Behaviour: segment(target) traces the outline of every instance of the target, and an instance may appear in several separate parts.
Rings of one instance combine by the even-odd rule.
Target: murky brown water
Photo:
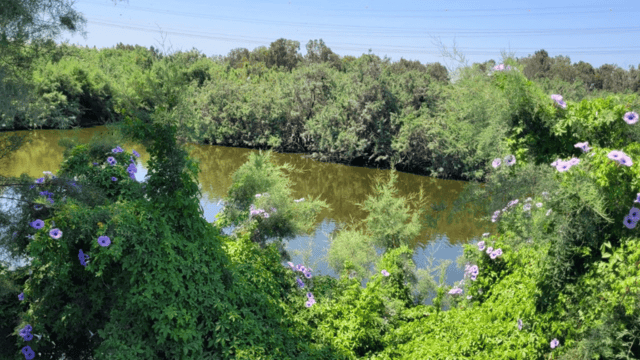
[[[319,197],[332,207],[321,213],[317,225],[319,230],[315,233],[312,259],[321,255],[316,245],[328,242],[323,232],[332,231],[336,223],[362,222],[367,214],[354,203],[362,203],[374,192],[375,176],[381,176],[387,181],[389,170],[382,170],[319,162],[306,158],[301,154],[284,154],[274,153],[272,157],[277,164],[287,163],[305,172],[288,174],[293,183],[292,194],[295,198],[312,196]],[[397,189],[400,196],[406,197],[415,193],[423,186],[429,204],[440,204],[446,206],[435,226],[425,228],[413,245],[422,248],[438,239],[444,239],[445,245],[459,255],[460,245],[482,234],[493,230],[490,224],[478,222],[471,218],[460,216],[447,221],[451,206],[462,190],[465,182],[449,180],[444,180],[398,172]],[[15,133],[29,133],[32,143],[24,146],[9,159],[0,159],[0,174],[7,176],[18,176],[24,172],[33,177],[41,177],[43,171],[57,172],[63,157],[63,148],[57,145],[61,137],[77,135],[80,142],[88,142],[93,134],[100,131],[107,131],[106,127],[100,126],[92,128],[75,130],[49,130],[19,131]],[[231,185],[231,176],[246,160],[249,153],[258,150],[217,146],[191,144],[191,156],[200,162],[200,181],[203,196],[201,201],[207,220],[212,221],[221,207],[217,202],[224,196]],[[136,149],[140,154],[137,179],[142,182],[146,173],[145,166],[150,157],[141,144],[122,144],[123,148],[128,151]],[[303,248],[307,241],[303,238],[289,242],[292,248]],[[451,255],[439,254],[435,258],[451,258]],[[427,209],[427,214],[436,215],[434,211]]]

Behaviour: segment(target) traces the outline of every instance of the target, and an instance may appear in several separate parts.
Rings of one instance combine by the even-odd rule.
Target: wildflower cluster
[[[301,264],[295,265],[291,262],[288,262],[289,267],[294,271],[298,271],[303,273],[303,274],[307,279],[311,279],[312,277],[311,273],[312,269],[308,268]],[[307,298],[308,300],[305,305],[308,308],[317,302],[311,292],[307,292]],[[300,278],[296,278],[297,283],[300,288],[304,288],[305,284]]]
[[[629,212],[629,214],[624,217],[624,221],[623,222],[625,226],[629,229],[634,229],[637,223],[640,219],[640,209],[636,208],[637,207],[632,207]],[[640,193],[638,193],[637,196],[636,200],[634,200],[634,203],[640,202]]]
[[[625,165],[629,167],[633,165],[632,159],[627,155],[624,152],[616,150],[612,150],[607,156],[608,158],[617,162],[621,165]]]
[[[31,333],[32,329],[31,325],[27,325],[18,333],[25,341],[29,341],[34,337]],[[55,227],[55,223],[52,221],[49,236],[53,239],[57,240],[61,238],[63,233],[60,229]],[[45,222],[41,219],[35,219],[28,224],[33,228],[39,231],[45,227]],[[90,256],[86,254],[80,248],[78,256],[81,265],[86,267]],[[35,354],[29,346],[22,348],[22,352],[28,360],[34,358]],[[100,246],[104,247],[109,246],[111,242],[108,236],[100,236],[97,240]],[[45,184],[45,178],[56,178],[50,173],[52,172],[44,171],[45,177],[37,179],[34,183],[39,184]],[[132,178],[136,171],[135,162],[132,156],[128,171]],[[52,205],[54,202],[52,198],[54,194],[48,191],[39,192],[40,196],[47,196]],[[112,157],[108,157],[107,162],[113,166],[118,162]],[[117,153],[124,152],[119,146],[112,150],[112,152]],[[24,291],[18,297],[20,301],[24,301]],[[34,205],[35,210],[42,210],[42,205]],[[139,155],[134,149],[133,154],[139,158]],[[34,235],[28,235],[28,239],[34,239]],[[74,181],[71,185],[77,186]],[[115,177],[111,179],[115,182]]]
[[[516,159],[514,155],[507,155],[504,160],[506,165],[509,166],[511,166],[515,164],[516,163]],[[492,164],[493,168],[498,168],[502,163],[501,159],[499,158],[497,158],[493,160]]]
[[[501,249],[499,248],[494,250],[493,247],[487,247],[486,249],[486,253],[491,257],[489,258],[494,259],[497,257],[501,256],[503,253]],[[483,252],[486,246],[486,245],[485,241],[481,241],[476,245],[478,245],[478,249]],[[478,272],[477,270],[477,266],[474,267],[476,268],[472,267],[469,269],[475,269],[475,275],[476,277]],[[473,274],[471,279],[475,281],[475,278]]]

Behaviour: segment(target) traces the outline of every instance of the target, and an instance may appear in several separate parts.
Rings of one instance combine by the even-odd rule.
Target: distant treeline
[[[4,129],[33,127],[54,128],[85,127],[120,121],[126,115],[178,124],[179,137],[193,142],[256,148],[269,148],[283,152],[307,153],[320,160],[387,168],[393,163],[403,171],[454,179],[483,179],[487,166],[493,158],[512,153],[538,163],[565,152],[574,135],[558,129],[557,122],[566,115],[554,107],[549,95],[558,93],[571,102],[588,101],[613,94],[635,95],[640,90],[640,74],[633,67],[628,71],[606,64],[596,69],[584,61],[573,65],[567,57],[550,58],[544,49],[522,59],[507,58],[502,61],[513,70],[494,71],[494,59],[464,68],[454,85],[446,68],[439,63],[424,64],[404,59],[394,62],[370,53],[357,57],[336,55],[321,39],[307,42],[307,55],[301,56],[299,42],[279,38],[267,47],[233,49],[227,56],[208,57],[195,49],[167,54],[155,48],[118,44],[113,48],[99,49],[47,42],[25,47],[20,54],[4,58],[6,64],[15,64],[11,73],[0,73],[0,83],[9,84],[12,76],[29,85],[34,98],[24,108],[13,112],[13,123]],[[632,109],[634,100],[624,100],[625,109]],[[606,104],[612,109],[620,103],[619,99]]]

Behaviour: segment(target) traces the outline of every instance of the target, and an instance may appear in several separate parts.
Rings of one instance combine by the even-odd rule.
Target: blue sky
[[[74,7],[87,17],[87,38],[67,35],[60,38],[74,44],[111,48],[118,43],[158,47],[162,40],[161,29],[165,37],[165,49],[188,50],[194,47],[207,55],[226,55],[232,48],[267,46],[279,38],[298,40],[301,54],[306,54],[305,44],[312,39],[322,39],[336,54],[359,56],[371,49],[374,54],[397,61],[402,57],[424,63],[439,62],[451,69],[459,63],[442,56],[439,41],[451,52],[455,37],[456,48],[467,58],[469,64],[493,59],[499,62],[502,58],[501,50],[515,52],[515,57],[525,57],[543,48],[553,57],[558,55],[569,56],[573,64],[582,60],[598,67],[604,64],[615,64],[626,70],[632,65],[640,66],[640,23],[636,20],[640,14],[640,0],[623,1],[453,1],[359,0],[355,1],[239,0],[221,2],[202,0],[130,0],[114,4],[113,0],[77,0]]]

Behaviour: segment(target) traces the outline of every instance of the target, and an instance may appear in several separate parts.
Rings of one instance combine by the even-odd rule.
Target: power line
[[[172,10],[164,10],[152,8],[133,6],[126,6],[128,8],[145,12],[164,14],[173,16],[177,15],[196,18],[224,20],[237,22],[254,24],[283,25],[295,27],[314,28],[323,28],[334,29],[337,27],[356,30],[360,29],[369,33],[377,31],[385,31],[383,32],[396,31],[408,32],[415,31],[427,31],[423,29],[396,27],[382,27],[378,26],[374,27],[368,26],[350,25],[328,24],[318,24],[282,21],[255,19],[248,19],[245,17],[240,17],[220,16],[205,14],[184,12]],[[522,32],[522,30],[516,29],[494,29],[490,33],[503,34],[510,32]],[[571,15],[580,14],[580,12],[573,12],[565,14],[555,13],[541,14],[536,15]],[[484,29],[466,29],[470,33],[482,32]],[[455,29],[446,29],[442,30],[433,30],[436,32],[447,32],[458,31]],[[536,31],[562,31],[568,29],[550,29],[548,30],[533,30]],[[100,3],[86,2],[88,3],[103,6],[108,6]],[[632,12],[636,10],[625,11],[625,13]],[[640,30],[640,27],[630,28]],[[581,32],[584,29],[574,29]],[[469,15],[477,17],[480,15]],[[512,16],[508,14],[504,16]]]
[[[378,46],[374,46],[363,44],[342,43],[330,46],[333,49],[351,51],[362,51],[362,49],[375,48],[378,52],[401,53],[433,55],[440,55],[440,51],[425,51],[425,47],[399,46],[388,45]],[[274,39],[260,38],[253,38],[241,36],[235,36],[211,34],[200,34],[191,32],[177,31],[168,31],[162,30],[162,32],[185,37],[200,38],[238,43],[264,44],[272,42]],[[590,55],[607,55],[611,54],[628,55],[636,55],[640,54],[640,47],[613,48],[588,48],[589,51],[582,50],[582,48],[569,48],[557,49],[566,51],[569,50],[574,54]],[[117,23],[92,20],[88,20],[89,23],[111,27],[128,29],[147,32],[158,32],[158,30],[137,26],[125,25]],[[462,51],[465,51],[465,55],[475,55],[492,56],[496,53],[479,48],[458,48]],[[512,51],[524,51],[524,49],[509,49]]]

